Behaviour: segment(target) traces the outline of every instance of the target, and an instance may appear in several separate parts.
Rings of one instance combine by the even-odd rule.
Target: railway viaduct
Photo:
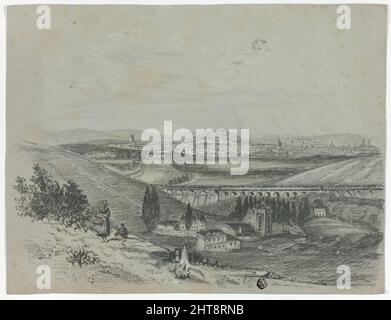
[[[382,199],[384,199],[384,185],[344,185],[322,186],[237,186],[187,185],[174,185],[176,186],[163,187],[164,191],[173,197],[185,203],[189,203],[193,206],[200,206],[210,204],[227,199],[245,195],[249,195],[261,197],[283,197],[287,198],[296,197],[300,197],[310,193],[327,193],[338,198]]]

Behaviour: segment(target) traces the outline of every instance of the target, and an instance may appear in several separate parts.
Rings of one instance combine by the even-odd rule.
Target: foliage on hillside
[[[16,206],[19,215],[32,217],[34,220],[53,219],[67,226],[75,226],[79,228],[85,228],[91,217],[91,212],[89,209],[89,204],[86,196],[75,182],[68,180],[65,184],[61,185],[54,179],[50,176],[46,170],[35,164],[33,167],[34,173],[30,179],[31,183],[27,183],[26,178],[18,176],[14,188],[20,194],[15,200],[17,205]]]
[[[241,220],[245,217],[250,210],[254,209],[264,209],[271,213],[272,221],[275,222],[285,224],[291,224],[293,223],[302,226],[311,213],[311,208],[307,197],[300,197],[293,199],[279,198],[264,197],[247,196],[243,197],[237,197],[234,209],[231,215],[234,218]]]

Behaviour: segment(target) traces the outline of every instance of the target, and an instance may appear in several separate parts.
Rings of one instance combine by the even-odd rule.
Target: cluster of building
[[[197,237],[196,249],[200,251],[210,251],[227,252],[240,249],[242,241],[249,241],[279,233],[285,231],[284,226],[277,223],[273,223],[270,211],[264,208],[253,208],[247,212],[242,221],[234,221],[226,222],[212,229],[206,229],[205,217],[197,215],[193,218],[189,229],[186,225],[186,219],[184,215],[178,220],[169,220],[159,223],[156,228],[155,232],[168,235],[183,235],[187,233]],[[327,216],[327,208],[320,199],[316,199],[313,203],[312,216],[316,218]]]
[[[198,215],[192,218],[189,229],[186,224],[186,218],[183,214],[179,220],[169,220],[163,221],[158,223],[155,229],[155,232],[160,234],[175,235],[195,235],[196,232],[206,229],[205,217],[201,215],[202,216]]]
[[[196,243],[197,250],[204,251],[231,251],[240,249],[242,241],[254,240],[260,237],[270,235],[272,232],[272,223],[271,218],[265,209],[254,209],[250,210],[241,222],[237,221],[227,222],[214,229],[201,231],[197,233],[197,245]]]
[[[285,231],[284,226],[272,222],[271,212],[263,208],[254,208],[249,211],[241,222],[235,221],[223,223],[215,229],[203,230],[197,233],[197,240],[196,249],[202,251],[220,251],[224,252],[241,249],[241,242],[253,240],[262,237],[268,236]],[[312,216],[316,218],[327,216],[327,208],[320,199],[316,199],[313,204],[313,212]]]
[[[197,240],[196,249],[200,251],[227,251],[240,249],[240,240],[236,237],[226,233],[218,229],[213,229],[209,230],[203,230],[197,233]]]
[[[354,156],[362,154],[375,154],[379,153],[379,149],[375,146],[371,145],[370,141],[364,139],[360,145],[348,145],[336,144],[332,142],[329,143],[315,139],[305,138],[289,139],[281,140],[279,139],[254,142],[250,144],[250,155],[253,157],[266,157],[273,158],[277,157],[296,158],[322,156],[327,157],[334,156]]]

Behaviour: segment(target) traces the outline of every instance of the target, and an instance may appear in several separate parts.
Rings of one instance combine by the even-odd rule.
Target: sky
[[[8,7],[7,16],[7,122],[17,123],[19,134],[30,136],[42,131],[57,131],[81,128],[100,130],[161,128],[164,120],[172,120],[175,128],[248,128],[253,136],[270,134],[277,135],[319,135],[345,133],[362,134],[383,145],[385,135],[386,7],[378,5],[351,5],[351,30],[339,30],[336,26],[336,6],[306,5],[227,5],[223,6],[51,6],[51,30],[39,30],[35,27],[37,17],[36,6]]]

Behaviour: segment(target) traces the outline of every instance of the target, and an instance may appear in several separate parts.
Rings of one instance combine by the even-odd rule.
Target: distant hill
[[[102,131],[87,129],[79,128],[81,129],[76,129],[57,131],[50,131],[34,135],[34,140],[33,142],[48,145],[55,145],[72,144],[92,142],[98,141],[102,142],[106,141],[109,143],[117,142],[122,143],[129,141],[129,138],[132,134],[135,135],[136,139],[139,139],[141,135],[141,130],[133,129],[114,130]]]
[[[88,129],[72,129],[74,130],[51,131],[35,136],[35,142],[47,145],[58,145],[67,144],[84,143],[97,140],[105,140],[118,139],[118,137],[109,133],[102,132],[94,130]]]
[[[121,129],[119,130],[112,130],[104,131],[105,134],[124,140],[129,141],[129,137],[132,135],[135,135],[136,139],[140,139],[141,133],[142,135],[142,130],[134,129]]]

